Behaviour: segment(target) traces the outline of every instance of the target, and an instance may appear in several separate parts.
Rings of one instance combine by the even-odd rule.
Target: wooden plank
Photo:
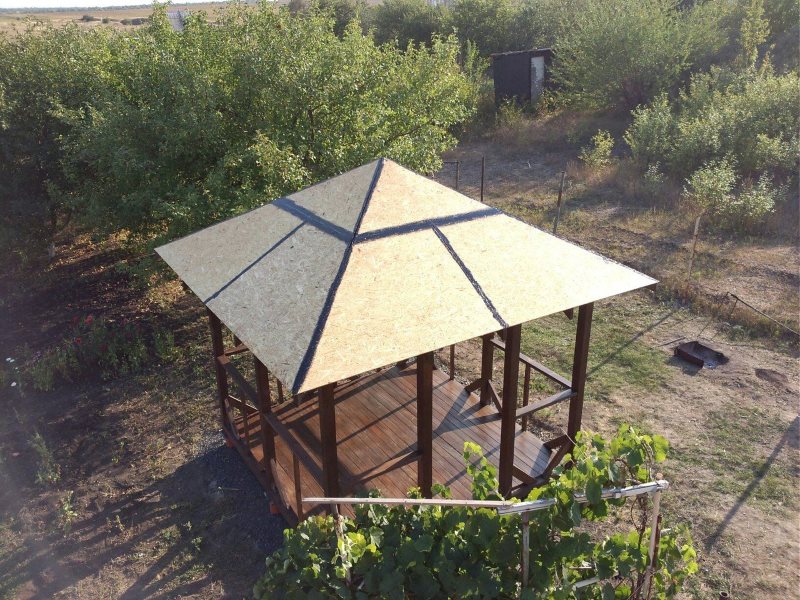
[[[481,375],[482,384],[480,398],[480,403],[485,406],[489,404],[491,400],[489,388],[488,384],[491,380],[493,375],[493,347],[492,342],[494,335],[493,333],[482,336],[482,352]]]
[[[455,378],[455,344],[450,345],[449,368],[449,380],[453,381]]]
[[[327,496],[339,496],[339,465],[337,451],[336,417],[335,412],[334,384],[329,384],[320,389],[319,398],[319,421],[322,463],[323,471],[323,488]]]
[[[568,421],[567,434],[571,440],[574,440],[577,433],[581,429],[582,412],[586,377],[593,310],[593,303],[583,305],[579,308],[573,364],[572,381],[572,389],[575,395],[571,398]]]
[[[498,473],[499,491],[504,495],[511,492],[514,460],[515,432],[518,389],[520,344],[521,340],[521,324],[506,329],[505,355],[503,381],[503,393],[501,413],[501,429],[500,452]]]
[[[534,370],[565,387],[571,387],[571,382],[564,377],[535,360],[520,352],[520,361]],[[501,340],[494,338],[492,344],[505,352],[505,343]]]
[[[524,417],[530,414],[574,397],[577,393],[569,388],[534,403],[523,407],[517,410],[516,414],[517,418]]]
[[[432,404],[433,394],[433,352],[418,355],[417,361],[417,448],[420,454],[418,465],[418,484],[424,497],[430,498],[432,494],[433,474],[432,458],[433,446]]]
[[[227,356],[232,356],[240,354],[249,351],[249,349],[244,343],[239,343],[232,348],[225,350],[224,354]]]

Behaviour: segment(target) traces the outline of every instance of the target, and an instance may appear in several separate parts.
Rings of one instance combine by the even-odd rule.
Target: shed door
[[[543,92],[545,69],[545,61],[543,56],[533,56],[530,63],[531,73],[530,82],[531,80],[531,100],[535,100]]]

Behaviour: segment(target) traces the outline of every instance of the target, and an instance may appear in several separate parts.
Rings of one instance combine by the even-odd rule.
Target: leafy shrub
[[[720,212],[723,206],[730,204],[736,184],[736,173],[730,161],[722,160],[708,163],[693,173],[691,177],[687,179],[687,186],[684,193],[699,207],[704,211],[712,213]]]
[[[768,172],[777,177],[786,177],[796,166],[796,153],[800,116],[795,105],[800,81],[796,72],[778,77],[768,68],[761,71],[737,75],[727,71],[717,70],[693,76],[687,89],[682,91],[674,108],[663,95],[649,106],[635,110],[633,123],[624,136],[634,157],[644,164],[661,160],[675,176],[686,177],[708,161],[731,157],[737,166],[737,173],[742,177]]]
[[[735,170],[728,159],[710,163],[697,170],[687,181],[686,195],[694,201],[702,210],[718,220],[723,226],[733,229],[753,229],[768,215],[773,212],[778,194],[769,176],[763,174],[755,184],[750,180],[744,183],[738,193],[734,192],[737,182]]]
[[[61,470],[60,465],[56,462],[52,452],[43,437],[37,431],[32,438],[30,444],[37,456],[38,460],[38,466],[36,476],[36,483],[40,485],[53,485],[59,482],[61,478]]]
[[[576,598],[575,582],[597,576],[600,584],[581,589],[579,598],[642,598],[641,589],[647,562],[649,528],[644,524],[634,531],[609,535],[599,542],[593,542],[589,534],[579,528],[582,520],[604,520],[626,501],[601,499],[602,488],[648,480],[653,477],[653,465],[664,460],[668,444],[662,437],[645,435],[625,425],[612,440],[581,433],[572,456],[574,468],[559,467],[550,483],[533,491],[529,499],[554,498],[553,507],[530,514],[530,576],[528,588],[520,590],[519,580],[520,522],[517,516],[501,516],[492,510],[457,507],[391,507],[367,504],[357,508],[355,518],[313,517],[284,532],[285,545],[267,560],[267,572],[254,589],[257,598],[283,599],[306,598],[383,598],[387,599],[456,598]],[[687,577],[697,570],[694,551],[684,527],[662,532],[651,598],[672,598]],[[473,483],[473,496],[478,499],[498,498],[496,472],[474,444],[466,443],[463,456]],[[637,523],[646,523],[647,500],[641,497],[633,502]],[[584,491],[589,503],[579,505],[573,494]],[[439,494],[449,496],[448,489],[437,485]]]
[[[590,167],[603,167],[612,163],[612,153],[614,145],[614,140],[612,136],[608,131],[602,130],[598,130],[596,134],[592,137],[590,146],[583,147],[578,157]]]

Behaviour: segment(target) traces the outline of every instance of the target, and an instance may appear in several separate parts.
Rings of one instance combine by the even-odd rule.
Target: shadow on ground
[[[196,456],[165,477],[144,488],[133,491],[119,490],[107,501],[93,500],[86,518],[75,522],[67,540],[56,534],[40,539],[31,539],[11,553],[0,557],[0,571],[13,579],[4,583],[5,590],[14,589],[18,582],[17,597],[45,600],[61,593],[83,595],[99,573],[107,569],[117,569],[120,575],[116,589],[99,588],[92,591],[92,597],[115,597],[124,599],[180,597],[211,589],[217,597],[250,597],[253,584],[264,571],[264,558],[280,546],[286,522],[279,516],[271,515],[263,490],[235,451],[226,447],[220,434],[211,434],[200,443]]]

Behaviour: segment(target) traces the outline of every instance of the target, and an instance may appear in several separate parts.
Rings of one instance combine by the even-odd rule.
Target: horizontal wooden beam
[[[483,379],[479,378],[466,386],[465,385],[465,390],[467,393],[471,393],[482,388],[483,383]]]
[[[570,389],[566,389],[539,401],[520,408],[517,410],[516,417],[519,418],[537,411],[541,410],[558,403],[573,398],[577,393]]]
[[[560,375],[547,367],[524,354],[520,353],[520,362],[531,367],[534,370],[548,378],[558,383],[564,387],[569,388],[573,387],[571,381]],[[505,351],[505,343],[501,340],[497,338],[492,338],[491,343],[499,349]]]
[[[547,449],[552,450],[570,442],[569,437],[565,435],[561,435],[544,443],[544,445]]]

